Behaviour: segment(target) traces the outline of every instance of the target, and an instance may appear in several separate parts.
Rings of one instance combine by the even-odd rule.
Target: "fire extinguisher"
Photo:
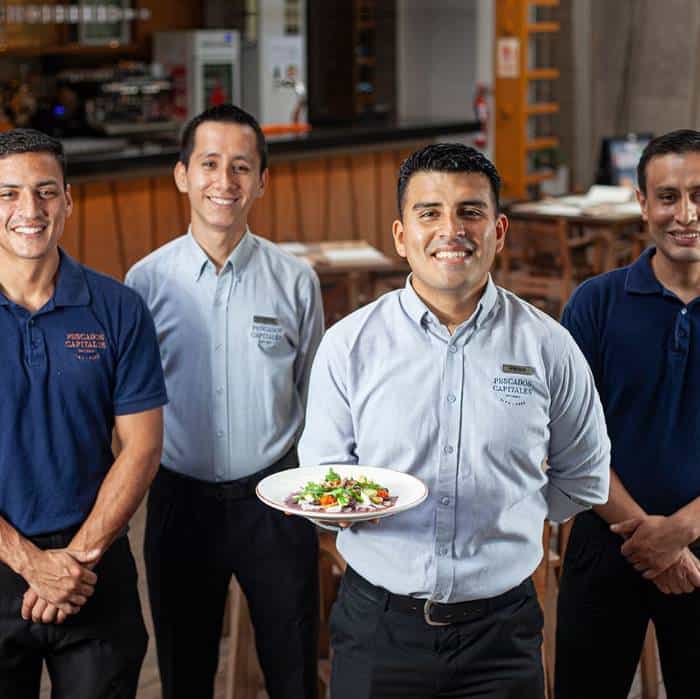
[[[479,123],[479,130],[474,138],[474,144],[477,148],[484,149],[487,145],[487,139],[489,115],[489,107],[487,97],[489,93],[488,87],[482,83],[478,83],[476,87],[476,91],[473,105],[475,118]]]

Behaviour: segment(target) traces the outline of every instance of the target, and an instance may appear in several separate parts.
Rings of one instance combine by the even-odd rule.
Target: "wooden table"
[[[611,205],[598,207],[577,213],[564,213],[549,202],[535,202],[515,203],[507,207],[506,212],[509,219],[516,221],[557,224],[565,226],[570,239],[590,244],[592,252],[591,264],[595,274],[611,270],[618,266],[622,247],[629,242],[637,243],[637,237],[643,229],[641,213],[631,213],[628,206],[624,208]]]
[[[351,240],[307,244],[295,242],[280,243],[282,248],[308,262],[318,274],[323,294],[325,319],[327,327],[387,291],[404,285],[406,276],[410,270],[406,262],[397,256],[389,256],[381,252],[364,241]]]

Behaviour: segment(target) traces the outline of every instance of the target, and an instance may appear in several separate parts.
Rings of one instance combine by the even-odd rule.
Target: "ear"
[[[255,198],[259,198],[263,196],[269,180],[269,170],[267,167],[262,173],[260,177],[259,188]]]
[[[179,192],[184,193],[188,193],[187,170],[185,165],[180,161],[178,161],[175,166],[173,172],[175,183],[177,188]]]
[[[396,251],[400,257],[405,258],[407,257],[406,249],[404,239],[404,229],[402,221],[397,219],[392,223],[392,234]]]
[[[72,193],[70,184],[67,184],[65,188],[66,208],[66,219],[70,217],[71,213],[72,213],[73,207]]]
[[[507,233],[509,226],[509,222],[507,216],[501,212],[496,219],[496,254],[500,253],[503,249],[505,242]]]
[[[635,190],[636,197],[641,209],[643,221],[648,222],[648,198],[638,189]]]

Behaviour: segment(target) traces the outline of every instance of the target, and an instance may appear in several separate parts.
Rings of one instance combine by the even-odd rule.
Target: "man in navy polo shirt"
[[[646,251],[634,264],[587,281],[576,291],[565,310],[562,321],[576,339],[592,368],[603,404],[612,445],[612,475],[609,502],[577,517],[568,545],[560,594],[557,637],[556,696],[560,699],[599,696],[602,682],[605,697],[627,698],[650,618],[654,622],[668,699],[698,697],[697,670],[700,660],[700,583],[697,541],[700,536],[700,215],[700,132],[682,129],[650,141],[638,165],[638,197],[654,246]]]
[[[36,131],[19,129],[0,135],[0,417],[0,692],[1,698],[38,697],[42,662],[47,664],[55,697],[134,697],[147,640],[136,587],[136,571],[124,530],[156,473],[162,444],[162,409],[166,396],[153,321],[138,295],[115,281],[82,267],[57,247],[72,206],[70,187],[65,184],[65,162],[61,143]],[[115,461],[111,449],[113,427],[123,448]]]

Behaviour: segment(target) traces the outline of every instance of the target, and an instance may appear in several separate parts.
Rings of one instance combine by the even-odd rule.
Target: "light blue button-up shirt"
[[[128,273],[125,282],[141,294],[152,313],[156,327],[170,402],[164,413],[165,429],[162,463],[167,467],[198,479],[213,482],[233,480],[255,473],[277,461],[294,445],[302,426],[311,363],[324,329],[319,281],[310,266],[279,249],[276,245],[247,231],[219,272],[190,233],[166,244],[136,264]]]
[[[409,280],[404,289],[389,293],[334,325],[323,338],[312,370],[306,425],[299,447],[301,464],[357,464],[387,467],[415,475],[426,483],[431,494],[421,506],[371,524],[358,524],[338,535],[338,548],[350,565],[369,581],[395,593],[452,602],[495,596],[517,585],[534,572],[542,556],[542,528],[545,517],[560,521],[607,499],[609,483],[609,444],[602,409],[587,362],[570,336],[558,323],[490,280],[474,314],[451,335],[414,292]]]

